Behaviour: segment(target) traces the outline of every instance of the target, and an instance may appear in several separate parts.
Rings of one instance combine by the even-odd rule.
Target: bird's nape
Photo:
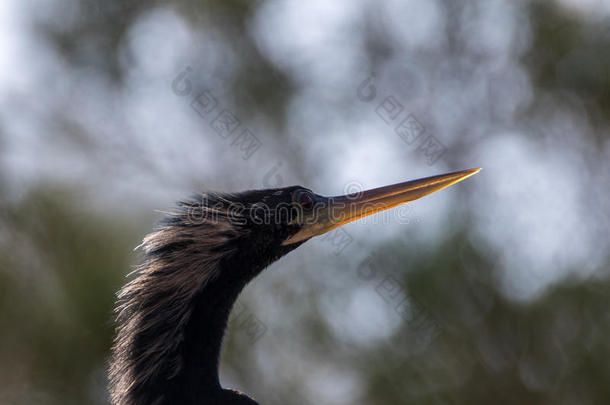
[[[117,307],[117,330],[110,367],[110,384],[111,402],[115,405],[224,404],[257,404],[242,393],[221,388],[218,376],[218,366],[222,340],[231,308],[245,285],[268,265],[296,248],[310,238],[362,217],[417,199],[463,180],[481,169],[471,169],[374,189],[353,195],[325,197],[299,186],[265,190],[256,190],[233,194],[205,194],[180,204],[143,243],[144,256],[132,279],[121,290]]]

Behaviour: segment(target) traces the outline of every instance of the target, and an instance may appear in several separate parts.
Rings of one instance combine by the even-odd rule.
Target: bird
[[[300,186],[227,193],[205,192],[178,203],[142,241],[143,254],[131,277],[118,293],[115,314],[116,331],[108,366],[110,402],[114,405],[259,405],[256,401],[239,391],[223,388],[220,383],[218,371],[221,347],[231,309],[243,288],[269,265],[313,237],[321,235],[349,222],[412,201],[456,183],[478,172],[477,168],[429,177],[334,197],[326,197]]]

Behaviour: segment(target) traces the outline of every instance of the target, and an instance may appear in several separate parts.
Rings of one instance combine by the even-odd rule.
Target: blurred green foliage
[[[491,251],[484,246],[468,242],[468,231],[464,230],[447,239],[433,250],[415,255],[388,246],[375,255],[375,267],[392,269],[403,276],[403,284],[414,302],[419,302],[424,315],[434,319],[432,327],[436,329],[431,336],[418,322],[406,322],[383,350],[375,348],[361,358],[361,368],[370,374],[367,399],[370,404],[406,403],[429,404],[449,403],[504,404],[526,403],[549,404],[605,404],[610,396],[610,389],[607,382],[610,377],[610,364],[606,361],[610,355],[610,328],[608,308],[610,304],[610,279],[591,279],[584,282],[568,279],[556,285],[532,303],[518,304],[506,299],[499,292],[495,261],[483,253]],[[423,350],[410,356],[410,349],[419,342],[424,342]],[[395,261],[409,263],[405,268],[396,268]]]
[[[46,187],[29,194],[17,203],[3,206],[2,226],[6,236],[0,245],[0,329],[11,332],[0,334],[0,382],[0,398],[2,403],[13,404],[47,403],[68,404],[94,403],[91,397],[91,388],[95,385],[93,379],[104,380],[105,359],[111,341],[113,301],[124,275],[133,261],[132,245],[136,237],[129,221],[121,222],[75,203],[83,196]],[[33,400],[32,394],[43,393],[44,401]]]
[[[530,6],[530,19],[532,30],[532,44],[524,57],[524,61],[528,67],[534,83],[540,90],[552,93],[556,99],[568,105],[574,101],[570,97],[575,95],[584,106],[588,116],[594,125],[607,127],[610,120],[610,50],[610,20],[606,19],[593,23],[585,20],[563,8],[556,1],[533,1]],[[598,131],[599,136],[607,136],[608,131]]]

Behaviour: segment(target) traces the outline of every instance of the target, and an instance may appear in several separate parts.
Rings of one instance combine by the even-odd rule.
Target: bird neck
[[[145,238],[146,255],[137,272],[137,276],[122,289],[117,310],[118,331],[114,346],[110,372],[111,380],[110,384],[112,403],[118,405],[147,405],[211,403],[222,397],[222,404],[255,403],[235,393],[222,389],[219,382],[218,369],[221,346],[231,308],[245,285],[269,264],[279,257],[266,248],[254,249],[238,237],[208,238],[205,246],[200,243],[202,236],[193,240],[192,235],[166,228]],[[226,398],[236,396],[235,402],[228,402]]]
[[[260,246],[252,251],[249,241],[243,244],[238,243],[233,254],[226,256],[218,265],[217,275],[204,286],[194,300],[193,310],[184,332],[184,338],[180,354],[184,365],[174,379],[174,387],[175,397],[168,403],[189,403],[189,399],[195,403],[202,398],[215,398],[219,405],[242,404],[257,405],[253,400],[235,391],[222,389],[219,380],[219,361],[223,339],[232,307],[245,286],[266,267],[295,247],[275,248]],[[186,391],[188,397],[183,396]]]
[[[186,390],[192,393],[193,398],[204,398],[217,394],[222,390],[220,385],[218,372],[220,355],[223,339],[231,310],[241,291],[251,279],[239,275],[245,273],[240,269],[222,269],[216,279],[206,285],[195,298],[192,312],[189,321],[184,330],[184,340],[180,354],[184,365],[179,373],[174,379],[179,392]]]
[[[145,238],[143,245],[146,255],[137,270],[135,278],[124,286],[120,293],[117,309],[117,335],[114,343],[110,369],[110,384],[111,402],[115,405],[150,405],[210,403],[228,404],[255,403],[235,393],[221,388],[218,376],[219,357],[224,333],[232,306],[245,285],[268,265],[299,245],[281,246],[281,239],[266,235],[253,239],[250,230],[233,226],[227,222],[217,222],[196,227],[179,223],[170,223]],[[234,402],[227,401],[229,397],[236,397]]]

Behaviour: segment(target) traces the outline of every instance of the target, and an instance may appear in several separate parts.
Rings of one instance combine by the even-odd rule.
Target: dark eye
[[[314,204],[314,202],[313,198],[310,194],[306,192],[301,192],[298,197],[298,201],[303,208],[308,210],[312,208]]]

